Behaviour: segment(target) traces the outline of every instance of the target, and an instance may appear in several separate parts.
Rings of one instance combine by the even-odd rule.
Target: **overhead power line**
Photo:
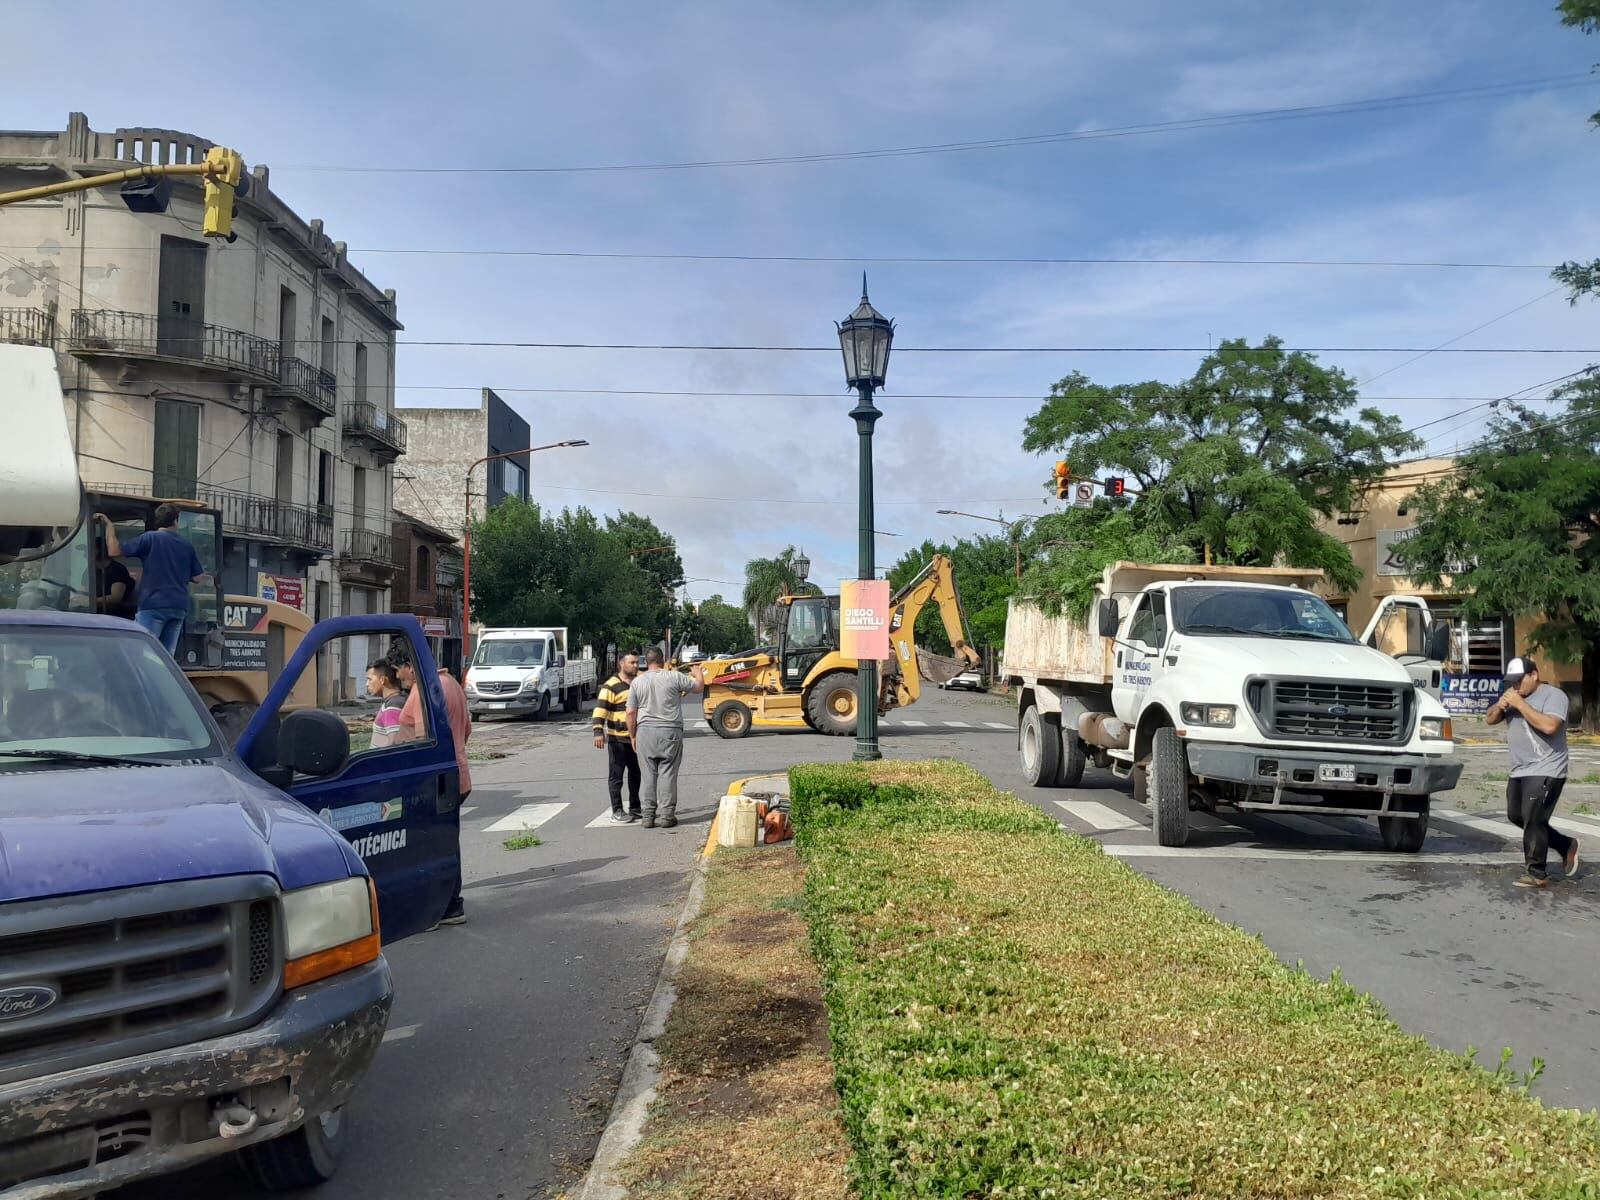
[[[670,171],[855,161],[870,159],[928,156],[1142,136],[1322,117],[1356,115],[1592,85],[1597,81],[1589,73],[1567,74],[1332,103],[1236,112],[1155,122],[951,142],[927,143],[870,149],[680,161],[546,166],[524,165],[467,166],[300,164],[274,167],[276,171],[364,174],[473,175],[498,174],[568,174]]]
[[[839,354],[839,346],[734,344],[541,342],[485,340],[405,339],[396,341],[395,345],[443,348],[483,348],[561,350],[663,351]],[[1061,346],[896,346],[893,353],[956,354],[1061,354],[1254,353],[1262,347],[1246,346],[1234,351],[1215,346],[1173,345],[1165,346],[1065,345]],[[1286,352],[1372,354],[1408,354],[1441,353],[1483,355],[1540,354],[1600,355],[1600,349],[1587,347],[1506,347],[1496,348],[1385,346],[1283,346],[1276,348]]]

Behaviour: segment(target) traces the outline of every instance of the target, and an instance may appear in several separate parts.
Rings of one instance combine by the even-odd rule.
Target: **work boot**
[[[677,826],[678,822],[676,816],[668,816],[661,819],[659,823],[662,828],[672,828]]]
[[[652,829],[656,827],[656,821],[654,816],[648,815],[643,818],[641,824],[642,828],[648,829]]]

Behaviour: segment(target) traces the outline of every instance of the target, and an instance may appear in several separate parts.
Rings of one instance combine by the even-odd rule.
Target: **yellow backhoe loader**
[[[844,736],[855,733],[857,709],[857,662],[839,653],[839,596],[785,596],[777,601],[786,616],[777,647],[734,657],[715,658],[704,662],[704,713],[714,732],[725,738],[742,738],[753,728],[809,728],[825,734]],[[878,698],[879,714],[917,702],[924,678],[939,684],[979,664],[979,654],[966,640],[965,621],[950,558],[937,554],[917,577],[892,599],[889,621],[891,656],[883,665]],[[914,643],[917,617],[928,602],[935,601],[956,657],[937,656]]]

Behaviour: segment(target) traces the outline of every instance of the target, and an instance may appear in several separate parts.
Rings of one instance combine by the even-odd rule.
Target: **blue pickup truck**
[[[394,987],[380,946],[433,926],[459,886],[459,791],[455,752],[433,659],[415,618],[389,614],[331,619],[315,625],[233,747],[159,643],[128,620],[26,609],[0,613],[0,1200],[79,1198],[237,1150],[263,1185],[276,1189],[314,1185],[333,1174],[347,1135],[344,1107],[369,1067],[385,1031]],[[424,735],[398,745],[354,748],[344,719],[329,711],[289,704],[297,682],[335,638],[362,649],[407,642],[426,698]]]

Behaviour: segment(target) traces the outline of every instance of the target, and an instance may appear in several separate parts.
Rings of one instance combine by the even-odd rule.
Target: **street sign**
[[[1090,481],[1078,481],[1073,484],[1072,497],[1072,504],[1076,507],[1092,507],[1095,497],[1097,484]]]

